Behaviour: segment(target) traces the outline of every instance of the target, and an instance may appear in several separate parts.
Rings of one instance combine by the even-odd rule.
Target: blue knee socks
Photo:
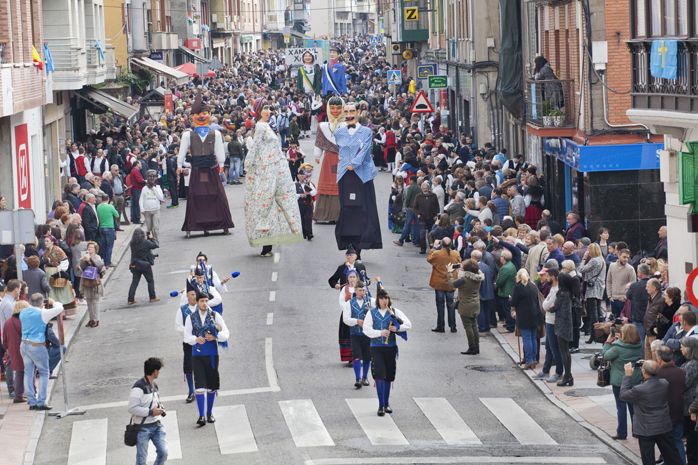
[[[207,414],[209,417],[212,413],[212,411],[217,391],[209,390],[207,392]]]
[[[190,373],[185,374],[185,375],[188,387],[188,394],[190,394],[190,395],[194,393],[194,386],[193,375],[194,374]]]
[[[364,360],[363,363],[363,374],[362,379],[366,380],[370,369],[371,360]]]
[[[361,360],[355,359],[352,362],[353,367],[356,381],[360,381],[361,371]]]
[[[205,393],[203,392],[197,392],[196,395],[196,400],[200,418],[201,417],[204,416],[205,397]]]
[[[377,393],[379,404],[379,408],[383,408],[385,405],[384,399],[385,387],[385,380],[381,379],[377,379],[376,381],[375,379]]]
[[[384,397],[383,395],[384,402],[384,406],[388,406],[390,405],[389,400],[391,386],[391,382],[385,381],[384,382]]]

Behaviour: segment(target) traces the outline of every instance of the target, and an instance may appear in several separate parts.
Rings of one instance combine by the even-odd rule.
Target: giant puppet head
[[[341,51],[338,46],[331,46],[329,51],[330,59],[330,64],[333,64],[338,61],[339,57],[340,57]]]
[[[194,102],[191,108],[191,122],[194,127],[202,127],[209,126],[211,117],[208,106],[203,100],[201,92],[199,92],[196,97]]]
[[[356,103],[351,102],[344,105],[344,115],[347,125],[355,125],[358,121],[358,113]]]
[[[268,122],[270,118],[271,114],[271,110],[269,105],[265,98],[259,98],[254,101],[252,112],[256,122],[257,121]]]
[[[327,109],[327,116],[330,127],[333,132],[340,123],[344,121],[344,102],[342,98],[337,96],[332,96],[328,101],[326,111]]]

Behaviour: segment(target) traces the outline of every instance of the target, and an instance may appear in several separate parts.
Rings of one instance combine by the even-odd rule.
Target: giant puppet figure
[[[209,127],[210,115],[207,105],[201,100],[201,94],[198,94],[191,110],[191,118],[192,128],[182,134],[177,163],[180,171],[187,161],[191,164],[190,180],[187,197],[186,214],[182,230],[186,232],[186,237],[190,237],[190,231],[203,231],[206,236],[213,230],[223,230],[224,234],[229,234],[229,228],[234,227],[226,195],[219,177],[219,168],[225,162],[225,150],[222,136],[220,132]]]
[[[353,245],[359,257],[362,249],[382,249],[382,241],[373,180],[378,173],[372,158],[373,131],[357,122],[357,109],[355,104],[351,103],[344,106],[346,124],[335,131],[335,138],[339,151],[339,158],[337,174],[340,208],[340,213],[335,230],[337,245],[341,251]]]
[[[315,57],[311,51],[305,51],[302,56],[303,63],[299,68],[297,73],[296,82],[297,90],[302,93],[312,95],[321,93],[322,89],[322,70],[320,66],[315,63]]]
[[[327,103],[327,122],[319,123],[316,135],[314,154],[317,162],[322,158],[321,168],[318,185],[318,194],[313,217],[316,222],[323,223],[335,223],[339,216],[339,202],[337,180],[338,151],[334,135],[343,119],[343,101],[340,97],[332,96]]]
[[[337,47],[332,46],[330,49],[330,60],[323,66],[322,89],[322,93],[323,97],[333,94],[338,96],[345,95],[347,92],[346,72],[344,64],[339,61],[340,51]]]

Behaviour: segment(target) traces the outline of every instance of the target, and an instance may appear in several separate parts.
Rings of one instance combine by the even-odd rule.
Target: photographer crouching
[[[159,358],[149,358],[144,363],[144,376],[134,383],[129,396],[128,411],[132,416],[131,422],[127,428],[127,436],[131,427],[135,430],[136,439],[135,443],[137,450],[136,465],[146,465],[148,445],[151,440],[156,448],[156,457],[154,465],[165,465],[168,454],[165,429],[159,420],[167,414],[160,401],[158,387],[155,381],[164,365]],[[127,446],[135,444],[127,442]]]
[[[654,361],[645,361],[639,360],[634,363],[625,363],[624,368],[624,376],[620,391],[620,400],[634,404],[634,414],[632,419],[633,427],[633,435],[638,438],[642,461],[643,465],[655,465],[655,445],[659,448],[664,460],[664,465],[681,465],[681,460],[672,436],[673,425],[670,417],[668,400],[669,390],[669,382],[657,377],[658,364]],[[641,366],[643,383],[632,387],[632,375],[636,366]]]

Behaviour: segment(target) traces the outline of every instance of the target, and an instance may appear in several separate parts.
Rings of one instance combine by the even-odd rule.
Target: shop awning
[[[127,120],[129,120],[135,116],[139,111],[138,107],[129,104],[107,93],[88,87],[87,87],[79,92],[80,96],[89,100],[93,103],[105,110],[110,110],[115,114]]]
[[[187,74],[163,64],[145,57],[141,57],[139,58],[132,58],[132,62],[141,67],[147,68],[160,75],[164,75],[173,79],[179,84],[185,83],[189,80],[189,76]]]
[[[660,168],[659,151],[663,150],[665,144],[659,143],[592,145],[580,145],[568,138],[546,138],[544,144],[544,151],[546,155],[553,156],[572,168],[582,172],[600,172],[634,170],[654,170]]]
[[[179,46],[179,50],[191,58],[202,63],[209,63],[212,61],[202,56],[201,56],[192,50],[184,46]]]

